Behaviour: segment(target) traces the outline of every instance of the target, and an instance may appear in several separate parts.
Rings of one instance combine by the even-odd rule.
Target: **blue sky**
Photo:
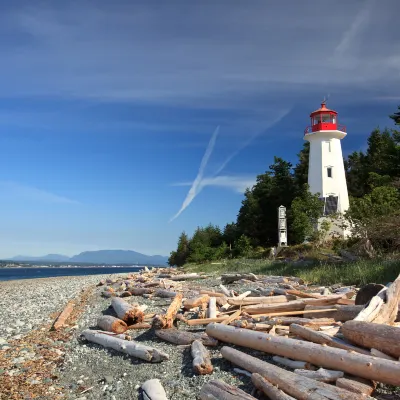
[[[391,126],[388,117],[400,103],[400,32],[397,27],[400,4],[397,0],[358,0],[350,1],[298,0],[207,1],[106,1],[74,0],[66,2],[14,0],[0,3],[0,146],[2,153],[0,160],[0,258],[19,254],[40,255],[48,253],[75,254],[85,250],[110,249],[130,249],[149,254],[170,254],[182,229],[191,234],[196,227],[211,222],[222,225],[235,219],[246,186],[254,182],[256,175],[265,171],[277,155],[294,162],[303,142],[302,133],[309,121],[309,113],[318,107],[323,96],[329,96],[328,105],[338,111],[340,122],[347,126],[348,135],[342,143],[345,154],[364,148],[367,135],[375,126]],[[209,151],[192,193],[193,201],[177,216],[199,171],[207,146]]]

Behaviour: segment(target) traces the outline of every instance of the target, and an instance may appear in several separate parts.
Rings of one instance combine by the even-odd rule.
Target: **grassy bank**
[[[242,273],[251,272],[255,274],[291,276],[296,276],[311,284],[330,285],[337,283],[348,285],[362,285],[368,283],[380,283],[385,284],[395,279],[400,274],[400,261],[370,260],[364,260],[356,262],[342,263],[337,263],[315,262],[313,265],[277,262],[266,260],[233,259],[235,260],[227,260],[219,263],[199,264],[188,264],[184,267],[187,272],[203,272],[211,274],[231,273],[240,272]]]

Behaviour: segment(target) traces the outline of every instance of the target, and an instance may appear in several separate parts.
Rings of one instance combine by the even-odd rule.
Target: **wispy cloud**
[[[250,176],[221,176],[214,177],[207,177],[203,178],[199,186],[202,189],[207,186],[211,186],[224,188],[233,190],[238,193],[244,193],[246,189],[252,187],[256,182],[256,178],[254,175]],[[193,184],[190,182],[174,183],[173,186],[189,186]]]
[[[199,168],[198,173],[179,211],[171,218],[170,223],[174,220],[187,208],[197,195],[201,189],[201,184],[203,177],[204,172],[214,148],[219,131],[219,125],[215,130],[209,142]]]
[[[5,197],[3,196],[18,198],[22,198],[33,201],[37,201],[47,203],[70,204],[80,204],[79,202],[53,193],[30,186],[21,184],[14,182],[4,181],[0,181],[0,190],[1,196]]]

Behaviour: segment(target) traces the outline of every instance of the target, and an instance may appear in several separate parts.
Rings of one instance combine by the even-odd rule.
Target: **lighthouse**
[[[308,180],[309,188],[311,193],[319,193],[323,206],[323,214],[318,222],[321,222],[334,213],[343,214],[349,207],[349,200],[341,144],[341,140],[347,136],[346,127],[338,123],[338,113],[326,107],[326,102],[323,101],[320,108],[310,114],[311,121],[311,125],[306,128],[304,132],[304,140],[309,141],[310,145],[309,159]],[[350,233],[348,229],[343,227],[341,223],[335,223],[331,230],[342,237],[347,237]]]

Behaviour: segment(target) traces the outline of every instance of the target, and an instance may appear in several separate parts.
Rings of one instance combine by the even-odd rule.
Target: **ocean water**
[[[67,267],[69,268],[61,267],[34,267],[22,268],[0,268],[0,281],[23,279],[45,278],[48,277],[71,276],[96,275],[103,274],[112,274],[136,272],[144,268],[140,266],[135,267]]]

